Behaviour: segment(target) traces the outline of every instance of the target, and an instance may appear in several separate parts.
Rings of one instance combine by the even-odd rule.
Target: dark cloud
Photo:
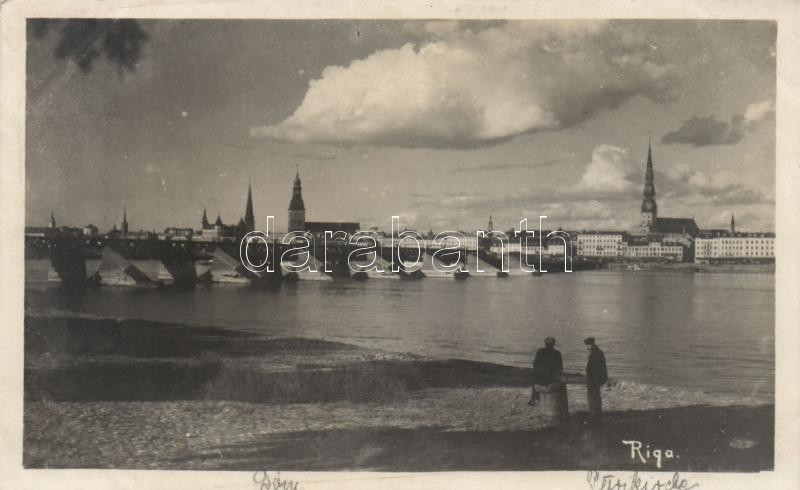
[[[524,168],[545,167],[564,162],[569,161],[572,156],[568,157],[552,159],[541,161],[516,163],[498,164],[489,164],[466,167],[462,167],[451,170],[443,169],[439,170],[443,172],[448,172],[459,173],[481,171],[492,170],[490,171],[517,168]]]
[[[730,123],[717,119],[711,116],[703,118],[693,117],[685,121],[679,129],[665,134],[660,141],[665,144],[675,144],[679,143],[688,144],[695,146],[706,146],[713,145],[732,144],[741,140],[744,136],[744,132],[740,130],[737,120],[741,120],[741,116],[737,115]]]
[[[694,116],[684,122],[681,127],[664,135],[660,141],[665,144],[689,144],[696,147],[715,145],[725,145],[734,144],[741,140],[763,122],[774,116],[774,104],[770,101],[764,101],[749,105],[744,115],[735,114],[729,123],[711,116],[705,117]]]

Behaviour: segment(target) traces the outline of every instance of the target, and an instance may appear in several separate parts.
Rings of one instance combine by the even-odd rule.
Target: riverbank
[[[553,427],[529,401],[529,369],[461,360],[435,359],[312,339],[265,339],[245,332],[131,320],[115,320],[56,312],[28,311],[25,328],[24,466],[30,468],[290,469],[415,471],[503,469],[655,469],[655,461],[632,460],[623,440],[641,440],[655,448],[670,449],[679,457],[662,461],[663,470],[724,471],[754,471],[772,469],[774,409],[768,400],[744,399],[614,381],[602,393],[607,413],[601,428],[590,431],[584,423],[586,403],[582,376],[569,375],[570,423]]]
[[[607,270],[622,271],[672,272],[695,273],[775,273],[775,263],[732,263],[722,264],[671,262],[638,261],[632,260],[626,260],[617,262],[609,262],[606,267]]]

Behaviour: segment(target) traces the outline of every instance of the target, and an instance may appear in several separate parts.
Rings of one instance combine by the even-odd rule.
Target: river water
[[[568,372],[582,372],[588,355],[581,339],[593,335],[606,355],[610,376],[620,380],[743,396],[774,396],[774,274],[766,273],[576,272],[529,277],[448,279],[305,282],[285,284],[276,289],[258,289],[245,286],[217,285],[186,291],[107,287],[71,294],[46,281],[46,261],[28,261],[25,302],[28,307],[75,311],[105,316],[240,329],[275,337],[290,336],[317,338],[444,358],[458,358],[529,367],[533,353],[548,335],[556,338]]]

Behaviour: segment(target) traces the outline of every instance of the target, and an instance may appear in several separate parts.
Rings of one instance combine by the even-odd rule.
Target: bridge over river
[[[26,259],[50,259],[49,279],[71,288],[106,285],[148,287],[192,287],[199,283],[216,283],[221,282],[257,285],[272,285],[289,280],[394,279],[501,277],[540,274],[523,270],[519,264],[524,260],[539,270],[540,259],[538,255],[521,257],[517,254],[506,254],[504,265],[502,256],[482,248],[475,250],[440,249],[429,247],[423,251],[413,248],[392,247],[387,243],[376,242],[373,246],[354,245],[342,240],[315,240],[312,236],[306,248],[276,240],[252,240],[246,252],[250,264],[263,264],[265,270],[256,272],[245,267],[242,263],[239,240],[212,241],[127,238],[119,237],[56,235],[49,237],[26,237]],[[543,256],[541,260],[541,269],[548,272],[564,272],[564,257]],[[571,270],[593,269],[604,266],[601,260],[576,257],[570,257]],[[391,271],[393,262],[398,271]]]

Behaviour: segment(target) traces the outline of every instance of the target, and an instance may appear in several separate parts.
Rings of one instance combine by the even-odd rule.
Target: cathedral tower
[[[297,171],[293,186],[293,192],[288,211],[289,216],[288,223],[288,232],[294,232],[296,231],[305,232],[305,208],[302,196],[302,192],[301,181],[299,177],[299,170]]]

